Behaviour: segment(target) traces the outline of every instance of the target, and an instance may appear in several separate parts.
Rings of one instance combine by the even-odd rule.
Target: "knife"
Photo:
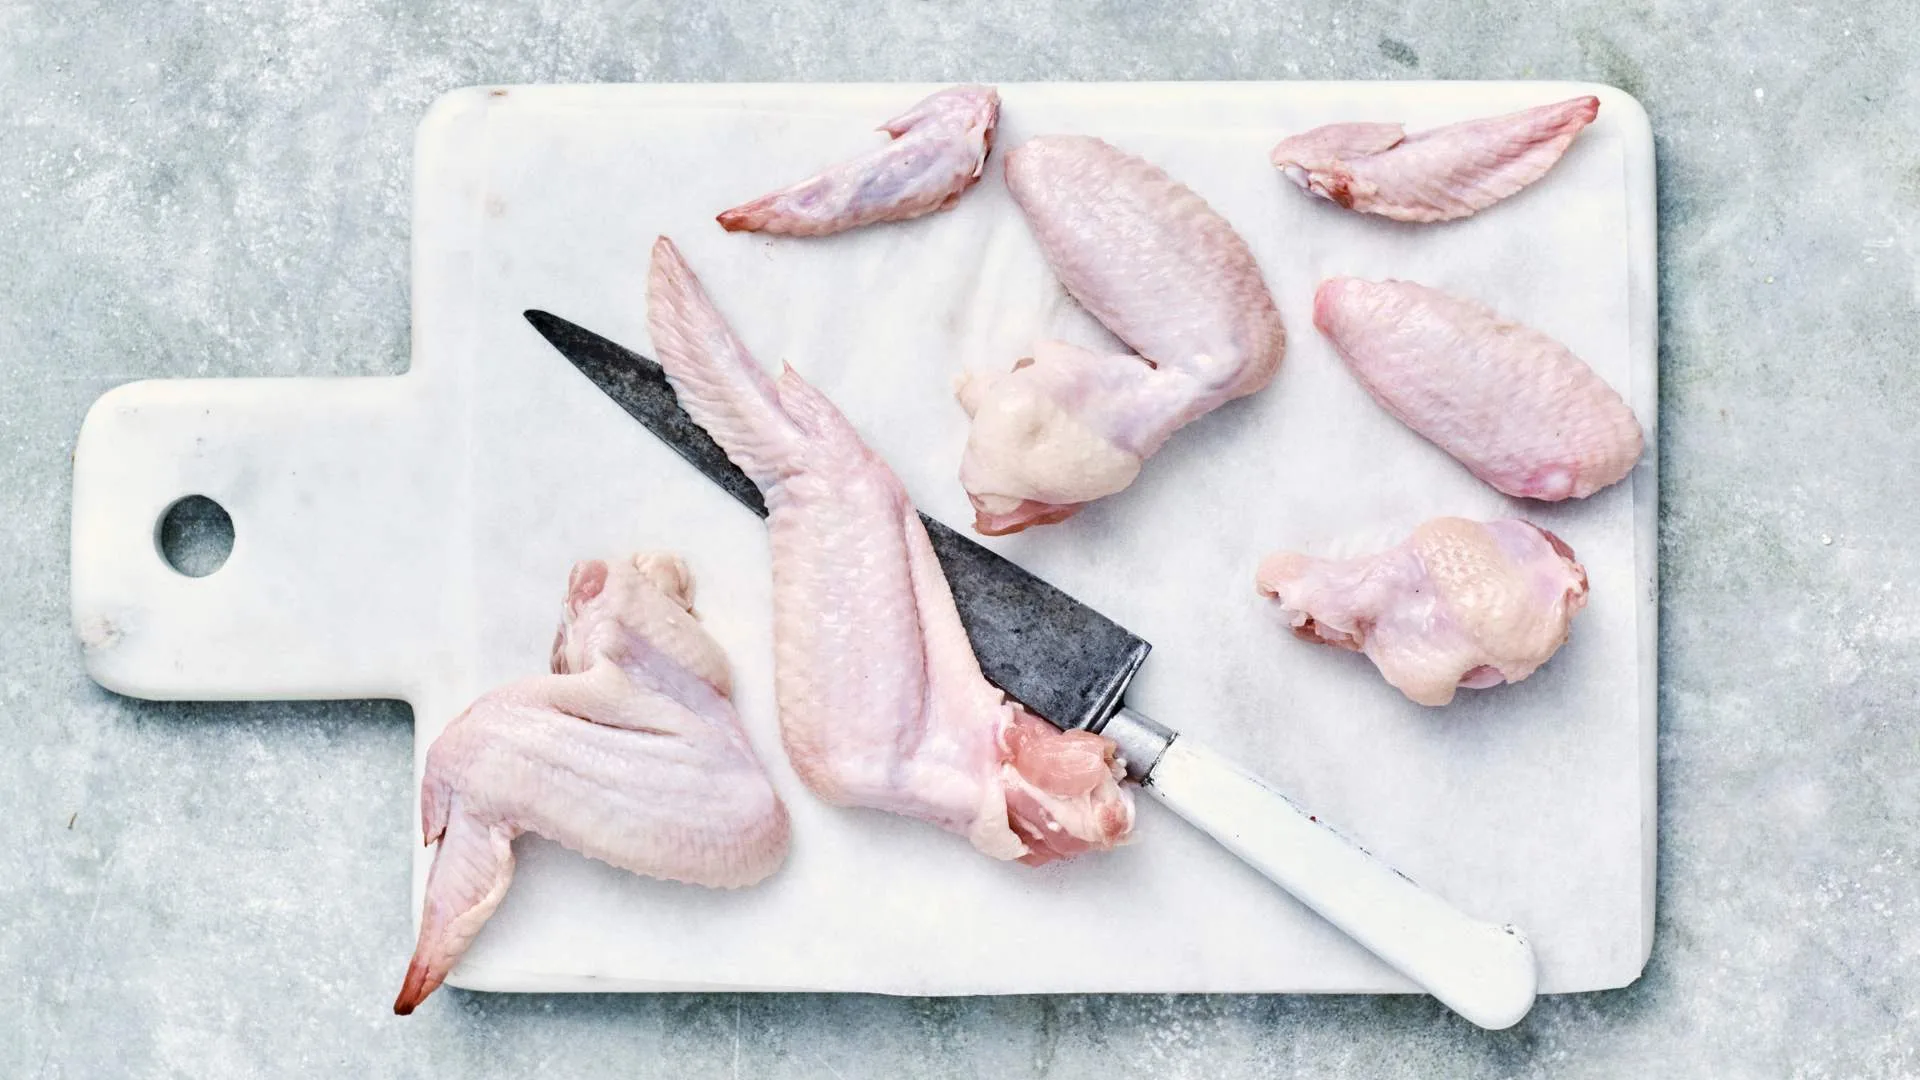
[[[1516,1024],[1530,1009],[1537,990],[1533,949],[1520,929],[1475,920],[1423,889],[1259,779],[1123,703],[1125,690],[1152,648],[1147,642],[1072,597],[934,519],[921,515],[948,580],[963,624],[987,679],[1056,727],[1101,732],[1116,743],[1130,779],[1453,1010],[1479,1026],[1497,1030]],[[524,312],[535,329],[591,382],[712,481],[762,517],[768,512],[756,486],[682,408],[661,365],[566,320],[538,309]]]

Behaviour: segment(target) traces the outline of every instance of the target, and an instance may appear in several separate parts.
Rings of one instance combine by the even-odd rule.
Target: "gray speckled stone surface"
[[[1007,2],[624,3],[617,15],[570,4],[41,0],[0,9],[0,208],[7,252],[0,271],[0,814],[10,828],[0,859],[0,1076],[431,1076],[1105,1077],[1790,1075],[1847,1077],[1920,1075],[1920,569],[1913,481],[1920,469],[1920,10],[1902,0],[1832,5],[1694,0],[1372,3],[1104,3],[1070,15]],[[536,81],[1578,77],[1622,85],[1649,107],[1660,149],[1663,380],[1661,874],[1655,955],[1643,980],[1624,992],[1544,1000],[1519,1029],[1486,1035],[1422,999],[1068,998],[945,1000],[762,996],[554,997],[443,993],[412,1019],[386,1012],[410,943],[406,839],[391,828],[410,804],[408,710],[394,703],[163,705],[114,698],[86,680],[66,621],[67,458],[84,409],[102,391],[131,377],[389,373],[406,365],[409,138],[430,99],[463,83]]]

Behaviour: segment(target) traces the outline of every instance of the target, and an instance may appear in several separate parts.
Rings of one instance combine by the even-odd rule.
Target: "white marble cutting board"
[[[931,86],[713,86],[480,87],[448,94],[422,123],[416,155],[413,368],[397,378],[156,381],[116,388],[89,413],[75,455],[72,610],[91,674],[106,687],[141,697],[202,699],[397,696],[413,703],[419,758],[448,719],[486,687],[542,669],[570,563],[644,548],[681,551],[697,571],[700,614],[733,658],[742,718],[794,816],[791,860],[766,886],[728,893],[641,879],[526,837],[511,894],[450,982],[493,990],[722,988],[946,994],[1059,991],[1402,991],[1410,985],[1196,832],[1143,798],[1136,843],[1116,853],[1036,870],[980,858],[959,839],[902,819],[824,806],[799,784],[779,749],[772,698],[767,551],[762,523],[687,467],[575,373],[520,316],[538,306],[647,352],[643,280],[650,241],[670,233],[764,363],[791,362],[843,406],[928,512],[962,527],[971,519],[955,474],[966,427],[948,387],[964,368],[1008,366],[1036,336],[1103,337],[1056,285],[1001,184],[998,162],[952,213],[813,242],[723,234],[712,214],[877,141],[871,129]],[[1497,495],[1373,406],[1310,324],[1313,286],[1332,273],[1407,277],[1479,297],[1565,341],[1629,398],[1651,436],[1656,416],[1653,158],[1646,115],[1620,91],[1574,84],[1005,85],[1001,147],[1050,131],[1092,132],[1158,161],[1229,217],[1254,248],[1284,314],[1291,345],[1275,384],[1178,434],[1131,489],[1060,525],[988,543],[1117,618],[1157,646],[1129,701],[1239,760],[1470,914],[1527,928],[1549,993],[1617,987],[1637,978],[1651,946],[1655,865],[1655,451],[1625,483],[1575,505],[1520,504]],[[1257,558],[1274,547],[1354,551],[1437,514],[1527,515],[1574,545],[1594,585],[1569,645],[1535,678],[1429,711],[1400,698],[1360,657],[1294,641],[1250,587]],[[1347,214],[1284,185],[1264,156],[1281,135],[1338,119],[1399,119],[1417,128],[1594,92],[1604,108],[1555,172],[1521,195],[1461,224],[1410,227]],[[197,492],[221,502],[236,523],[231,559],[206,579],[181,577],[156,554],[156,522],[173,500]],[[365,961],[403,972],[401,949]]]

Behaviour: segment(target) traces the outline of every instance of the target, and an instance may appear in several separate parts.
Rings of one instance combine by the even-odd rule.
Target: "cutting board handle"
[[[390,512],[409,495],[439,507],[449,484],[420,425],[413,376],[394,377],[144,381],[120,386],[95,401],[83,424],[74,453],[71,571],[72,618],[91,677],[116,692],[152,699],[404,697],[417,656],[408,655],[409,643],[425,640],[420,623],[439,616],[435,591],[448,575],[422,573],[417,563],[433,547],[405,534],[432,514]],[[235,529],[227,561],[208,576],[192,578],[171,567],[158,547],[159,522],[173,503],[192,494],[208,497],[227,510]],[[356,491],[354,506],[329,505],[324,492]]]

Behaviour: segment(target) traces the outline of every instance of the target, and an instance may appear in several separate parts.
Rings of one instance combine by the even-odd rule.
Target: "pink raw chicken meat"
[[[1398,123],[1342,123],[1324,126],[1283,140],[1271,151],[1271,162],[1301,189],[1347,208],[1407,222],[1434,222],[1466,217],[1514,194],[1541,178],[1557,163],[1577,134],[1596,118],[1600,100],[1587,96],[1501,116],[1474,120],[1408,135]]]
[[[828,802],[905,814],[962,835],[986,855],[1035,863],[1114,846],[1130,833],[1134,809],[1110,740],[1083,732],[1061,733],[1011,702],[981,674],[927,534],[898,480],[828,400],[790,368],[769,379],[722,318],[673,244],[662,236],[654,247],[647,309],[653,344],[682,404],[765,493],[772,549],[776,692],[785,747],[800,778]]]
[[[1566,642],[1572,617],[1587,603],[1588,577],[1569,547],[1550,533],[1517,519],[1484,523],[1458,518],[1438,518],[1420,525],[1409,539],[1382,554],[1346,560],[1319,559],[1296,553],[1276,553],[1263,560],[1255,580],[1259,592],[1278,601],[1300,638],[1364,652],[1390,683],[1415,702],[1436,707],[1452,701],[1456,687],[1484,688],[1527,678]]]
[[[893,138],[887,145],[793,185],[721,213],[716,219],[727,231],[750,231],[799,236],[822,236],[877,222],[906,220],[951,207],[980,177],[991,146],[999,107],[997,92],[988,86],[959,86],[937,92],[879,128]]]
[[[976,512],[976,530],[993,536],[1062,520],[1093,500],[1127,488],[1148,458],[1179,428],[1223,404],[1266,387],[1278,369],[1285,348],[1285,329],[1258,266],[1243,239],[1204,200],[1157,167],[1093,137],[1045,135],[1022,144],[1006,156],[1006,181],[1049,263],[1069,293],[1138,355],[1106,354],[1058,341],[1042,341],[1008,373],[964,377],[957,394],[972,421],[960,477]]]
[[[626,561],[580,563],[573,569],[551,660],[552,673],[490,691],[452,721],[428,750],[420,812],[426,843],[439,842],[427,883],[418,944],[393,1010],[406,1015],[438,987],[503,899],[514,869],[513,839],[527,831],[634,873],[713,887],[750,886],[771,874],[786,857],[788,816],[742,731],[730,702],[731,680],[725,656],[692,615],[693,582],[687,567],[673,555],[640,555]]]
[[[1474,475],[1507,495],[1549,501],[1585,497],[1628,476],[1642,454],[1643,432],[1633,412],[1617,392],[1561,344],[1546,335],[1506,319],[1481,304],[1415,283],[1334,278],[1322,283],[1315,297],[1315,324],[1330,339],[1360,382],[1391,414],[1464,464]]]

